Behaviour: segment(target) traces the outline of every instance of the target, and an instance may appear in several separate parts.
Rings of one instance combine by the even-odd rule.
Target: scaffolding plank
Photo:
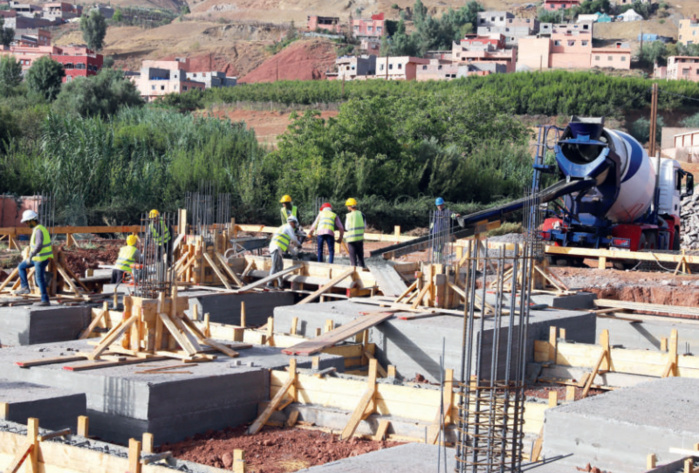
[[[288,355],[309,355],[317,353],[376,325],[394,316],[394,311],[388,312],[379,312],[358,318],[333,330],[331,330],[315,338],[303,342],[282,350],[282,352]]]

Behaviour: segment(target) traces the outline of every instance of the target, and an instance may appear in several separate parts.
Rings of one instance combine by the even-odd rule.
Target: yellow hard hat
[[[348,198],[345,204],[347,206],[357,206],[357,200],[354,198]]]
[[[137,236],[132,234],[127,237],[126,242],[128,246],[135,246],[137,242]]]
[[[280,203],[283,203],[292,202],[292,199],[290,195],[285,195],[281,198]]]
[[[149,218],[156,218],[160,215],[158,210],[156,209],[152,209],[149,213]]]

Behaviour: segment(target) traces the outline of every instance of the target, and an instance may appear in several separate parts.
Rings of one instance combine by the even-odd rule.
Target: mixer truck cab
[[[646,249],[679,249],[681,198],[693,194],[693,175],[681,169],[677,161],[670,159],[650,159],[639,142],[625,132],[604,128],[604,118],[585,118],[574,117],[562,133],[554,149],[559,178],[564,182],[578,182],[577,190],[563,196],[555,202],[557,208],[549,210],[549,216],[543,223],[541,237],[557,246],[571,246],[595,248],[611,247],[635,251]]]

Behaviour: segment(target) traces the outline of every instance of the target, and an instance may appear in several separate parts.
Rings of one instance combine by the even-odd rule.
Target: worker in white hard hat
[[[132,265],[140,260],[140,251],[135,247],[138,240],[137,236],[132,234],[127,237],[126,241],[126,245],[121,248],[114,266],[111,277],[111,283],[116,284],[122,282],[123,278],[126,273],[130,273],[133,275]]]
[[[292,215],[287,218],[287,223],[279,228],[275,234],[269,246],[269,251],[272,258],[272,266],[270,270],[270,276],[283,270],[283,255],[293,248],[300,247],[301,243],[297,237],[296,232],[298,225],[298,221],[296,217]],[[283,282],[281,277],[277,279],[279,288]],[[272,280],[267,283],[268,288],[273,286]]]
[[[36,284],[40,291],[41,295],[41,301],[35,305],[46,306],[50,305],[46,284],[45,270],[53,256],[50,234],[46,228],[40,224],[38,214],[32,210],[25,210],[23,214],[21,222],[26,224],[33,229],[30,242],[30,248],[27,256],[18,266],[18,271],[21,283],[21,287],[15,292],[16,295],[29,294],[30,292],[27,276],[27,268],[33,266]]]

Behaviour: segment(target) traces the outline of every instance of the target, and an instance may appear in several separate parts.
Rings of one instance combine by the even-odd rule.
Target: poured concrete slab
[[[617,319],[610,317],[597,317],[597,338],[604,329],[609,330],[611,345],[632,349],[650,349],[655,350],[660,349],[662,338],[669,338],[673,329],[678,330],[678,346],[681,354],[687,352],[699,353],[699,320],[683,319],[679,318],[636,314],[627,314],[619,313],[619,316],[628,320]],[[630,324],[629,319],[639,321]]]
[[[31,417],[38,418],[41,426],[54,430],[69,428],[76,430],[78,416],[86,414],[86,398],[84,393],[77,393],[62,389],[29,383],[0,379],[0,403],[8,403],[8,411],[6,420],[23,424],[27,424],[27,419]]]
[[[246,326],[257,326],[264,325],[269,317],[273,317],[273,312],[276,307],[292,305],[296,302],[296,294],[284,291],[275,291],[238,294],[217,293],[209,291],[201,291],[191,292],[187,291],[179,294],[190,297],[190,309],[186,312],[191,314],[194,305],[198,305],[198,311],[201,319],[205,313],[210,313],[210,322],[215,322],[240,326],[241,303],[245,303],[246,317]]]
[[[545,416],[543,451],[545,457],[574,454],[561,460],[561,465],[584,466],[588,462],[596,467],[616,473],[634,473],[645,470],[647,454],[655,453],[660,464],[680,459],[682,455],[668,453],[671,447],[692,449],[699,438],[699,380],[686,378],[665,378],[604,394],[547,410]]]
[[[281,369],[287,366],[291,357],[281,354],[280,349],[260,346],[239,351],[240,357],[232,359],[222,355],[212,362],[182,365],[177,360],[173,360],[116,366],[83,371],[69,371],[62,368],[69,363],[36,366],[26,369],[18,367],[15,362],[70,355],[91,351],[92,346],[85,341],[0,349],[0,372],[10,380],[31,382],[85,393],[91,431],[94,435],[109,441],[126,442],[131,437],[139,437],[144,432],[152,432],[156,443],[175,442],[197,433],[238,425],[251,421],[256,417],[258,403],[269,399],[269,369]],[[332,355],[321,355],[320,360],[321,369],[333,367],[342,372],[344,365],[343,358]],[[181,365],[175,370],[158,373],[146,373],[142,371],[174,365]],[[299,368],[311,368],[311,357],[297,357]]]
[[[16,307],[0,307],[0,345],[6,346],[29,345],[63,341],[76,339],[82,330],[88,326],[91,320],[91,308],[86,306],[63,306],[54,305],[47,307],[26,306]]]
[[[423,444],[407,444],[380,450],[297,471],[300,473],[416,473],[448,471],[453,472],[456,465],[455,449]]]
[[[441,315],[412,320],[389,319],[369,330],[369,341],[377,345],[377,357],[383,365],[390,364],[395,366],[400,377],[411,379],[418,373],[433,382],[438,382],[440,375],[440,360],[443,339],[445,343],[445,369],[454,369],[456,378],[460,378],[463,325],[462,316]],[[293,317],[299,319],[298,334],[313,337],[317,328],[324,328],[326,319],[332,319],[337,327],[360,317],[360,313],[382,311],[381,307],[350,301],[339,301],[297,306],[277,307],[274,312],[276,330],[289,333]],[[595,316],[587,312],[546,309],[531,312],[527,341],[528,360],[533,360],[533,340],[547,339],[550,326],[567,328],[567,338],[583,343],[593,343],[595,334]],[[484,352],[490,354],[488,347],[492,342],[495,331],[493,320],[489,318],[484,322],[483,339]],[[507,343],[502,343],[498,368],[503,371]],[[484,369],[489,373],[490,359],[489,355],[484,361]],[[549,304],[550,298],[540,298],[536,303]],[[480,332],[480,320],[476,320],[476,330]],[[502,324],[508,324],[509,318],[505,317]],[[499,333],[504,337],[504,328]]]

